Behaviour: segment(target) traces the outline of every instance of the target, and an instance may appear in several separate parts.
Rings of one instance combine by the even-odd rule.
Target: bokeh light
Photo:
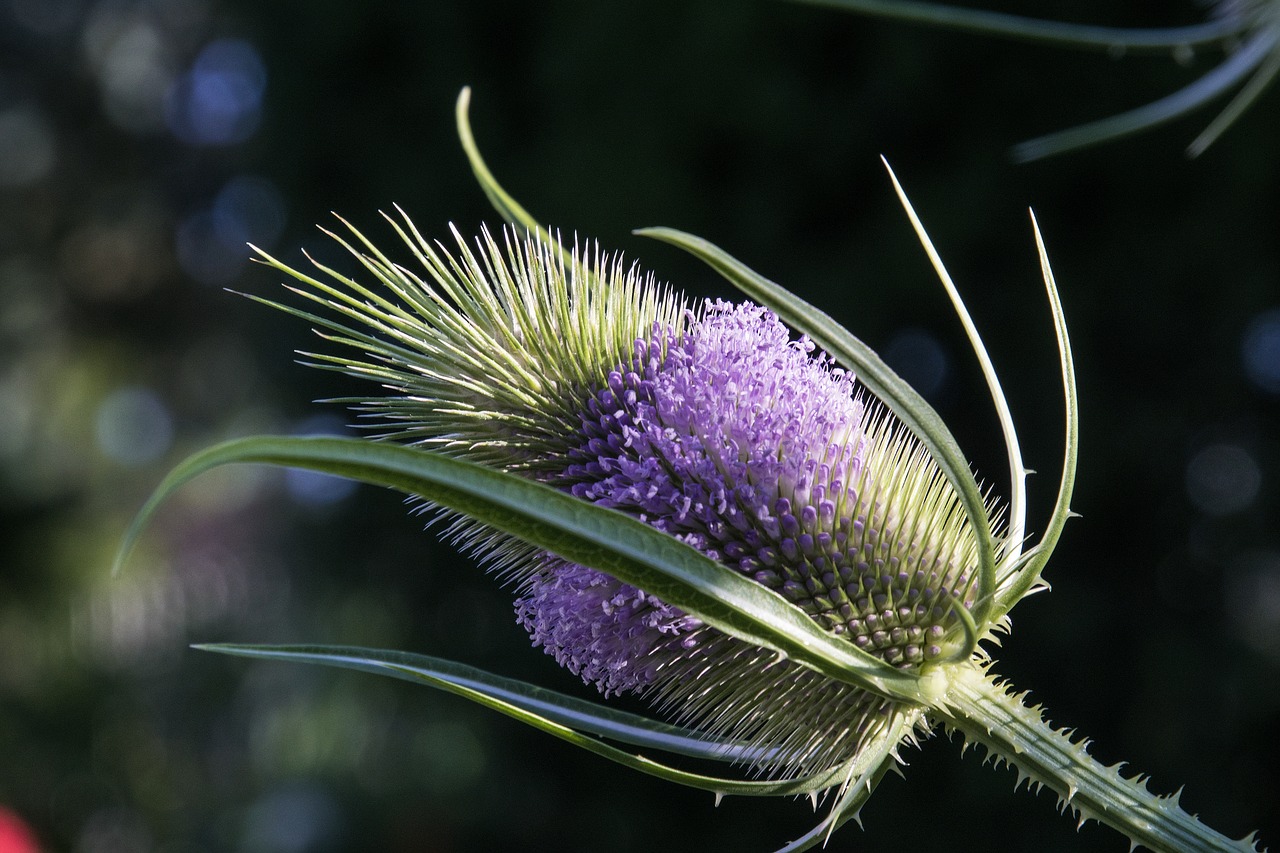
[[[165,95],[172,85],[174,61],[164,33],[156,22],[140,8],[133,9],[113,3],[98,3],[94,8],[84,29],[82,40],[85,53],[97,76],[103,110],[109,120],[122,130],[140,134],[151,133],[163,129]]]
[[[79,835],[76,850],[85,853],[140,853],[154,849],[156,840],[146,825],[144,818],[136,809],[124,807],[112,807],[94,812],[85,823]]]
[[[246,816],[243,843],[239,848],[247,853],[307,853],[336,849],[335,836],[341,836],[343,827],[341,804],[322,787],[314,786],[291,785],[267,792],[250,807]]]
[[[932,398],[943,389],[949,372],[949,362],[947,354],[934,336],[922,329],[910,328],[896,333],[888,342],[881,356],[891,368],[923,397]]]
[[[242,175],[232,179],[221,188],[209,207],[196,211],[179,224],[175,236],[177,257],[184,271],[193,278],[205,284],[222,286],[230,283],[248,267],[250,256],[249,242],[267,250],[271,248],[283,229],[286,215],[284,200],[274,184],[261,177]]]
[[[262,100],[266,83],[266,69],[258,52],[249,42],[239,39],[219,39],[208,44],[198,55],[190,70],[179,78],[169,90],[166,100],[166,115],[169,128],[177,138],[191,145],[225,146],[244,142],[257,131],[261,118]]]
[[[16,24],[40,35],[50,35],[64,32],[75,25],[83,11],[84,0],[10,0],[10,9]]]
[[[36,109],[28,106],[0,110],[0,188],[24,186],[43,179],[53,169],[56,159],[56,148],[54,134],[47,122]]]
[[[238,251],[223,239],[211,210],[201,210],[191,215],[181,222],[177,229],[175,237],[175,251],[182,268],[188,275],[204,284],[222,286],[234,280],[244,268],[246,261],[244,250]]]
[[[286,212],[284,199],[275,184],[261,176],[239,175],[227,182],[214,199],[211,209],[214,229],[224,243],[239,247],[246,252],[245,244],[252,242],[263,247],[273,246],[284,228]]]
[[[1257,497],[1261,486],[1261,474],[1257,461],[1249,451],[1237,445],[1221,443],[1207,446],[1194,454],[1186,466],[1186,485],[1187,493],[1193,504],[1206,513],[1217,516],[1239,512],[1249,507]]]
[[[1280,309],[1274,309],[1259,314],[1249,324],[1242,340],[1242,353],[1245,370],[1250,380],[1261,389],[1272,394],[1280,394]]]
[[[95,419],[95,434],[100,451],[114,461],[127,466],[141,465],[162,457],[171,447],[173,436],[172,416],[168,407],[154,391],[140,387],[124,387],[114,391],[99,405]]]
[[[311,508],[321,508],[335,504],[352,495],[358,486],[355,481],[327,474],[299,469],[289,469],[285,471],[287,491],[291,498],[299,504]],[[294,426],[290,433],[297,436],[350,435],[341,419],[331,414],[311,415]]]
[[[36,837],[28,825],[16,814],[0,805],[0,853],[41,853]]]
[[[1247,551],[1233,562],[1230,569],[1226,591],[1227,624],[1243,642],[1274,660],[1280,661],[1280,550]]]
[[[59,244],[58,269],[67,286],[78,296],[105,302],[128,301],[138,298],[158,286],[169,270],[162,209],[158,201],[147,193],[128,198],[119,197],[95,211],[66,235]]]

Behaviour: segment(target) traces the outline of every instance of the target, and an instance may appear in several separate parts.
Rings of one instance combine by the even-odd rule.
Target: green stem
[[[1256,70],[1276,48],[1278,37],[1268,29],[1253,37],[1223,62],[1188,86],[1158,100],[1129,111],[1018,144],[1012,151],[1015,161],[1027,162],[1110,140],[1141,131],[1182,116],[1227,92]],[[1195,153],[1202,151],[1206,144],[1192,148]],[[1228,120],[1236,117],[1230,113]]]
[[[1226,17],[1194,25],[1164,28],[1126,28],[1075,24],[1002,13],[909,0],[797,0],[811,5],[982,34],[1055,44],[1064,47],[1161,52],[1175,49],[1223,42],[1241,34],[1248,28],[1247,22]]]
[[[1053,729],[1038,710],[1023,704],[1023,696],[1011,692],[976,665],[967,665],[948,672],[947,706],[930,714],[963,733],[969,743],[979,743],[1017,769],[1021,776],[1051,789],[1084,820],[1095,819],[1126,835],[1135,844],[1160,853],[1182,853],[1218,851],[1225,853],[1257,853],[1252,838],[1232,840],[1199,822],[1179,806],[1177,796],[1158,796],[1150,792],[1141,780],[1123,778],[1117,766],[1105,767],[1088,754],[1082,742],[1073,742],[1065,732]]]

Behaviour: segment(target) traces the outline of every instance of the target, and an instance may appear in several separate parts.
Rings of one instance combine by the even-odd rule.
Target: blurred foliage
[[[453,135],[452,103],[462,85],[472,85],[475,132],[500,180],[542,219],[631,256],[692,294],[730,296],[719,281],[676,250],[630,237],[631,227],[666,224],[703,235],[822,307],[882,351],[937,405],[980,470],[1001,490],[1002,448],[977,372],[876,158],[893,162],[966,297],[1007,385],[1030,465],[1056,471],[1062,427],[1052,340],[1025,211],[1033,204],[1047,235],[1078,353],[1083,423],[1078,512],[1048,573],[1055,591],[1023,607],[999,668],[1046,703],[1053,719],[1090,734],[1104,760],[1127,760],[1218,828],[1280,845],[1280,768],[1273,744],[1280,713],[1280,192],[1278,92],[1272,91],[1199,161],[1182,157],[1199,118],[1066,158],[1015,168],[1007,149],[1016,140],[1147,101],[1189,81],[1220,58],[1107,58],[939,32],[775,2],[507,3],[492,1],[362,4],[317,0],[0,0],[0,804],[31,825],[46,851],[647,850],[766,850],[808,825],[807,809],[710,798],[633,775],[451,698],[370,676],[224,659],[187,650],[188,643],[301,641],[405,647],[571,690],[574,679],[527,645],[503,589],[426,532],[392,495],[265,470],[206,476],[168,507],[121,578],[108,577],[109,559],[128,518],[168,466],[191,450],[232,434],[342,430],[347,414],[308,401],[352,391],[342,378],[296,367],[290,353],[315,341],[300,324],[223,291],[274,294],[278,277],[247,263],[246,239],[297,262],[301,246],[332,258],[313,225],[336,211],[377,234],[377,211],[400,202],[428,234],[492,220]],[[959,850],[1006,849],[1079,850],[1124,843],[1097,827],[1081,830],[947,744],[928,743],[865,809],[866,832],[838,835],[833,850],[946,844]],[[1004,2],[983,7],[1115,25],[1187,23],[1203,13],[1194,1]],[[1032,510],[1048,511],[1052,490],[1032,478]]]

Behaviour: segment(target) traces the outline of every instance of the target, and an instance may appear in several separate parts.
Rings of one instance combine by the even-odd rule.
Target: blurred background
[[[941,410],[986,483],[1008,493],[998,428],[975,364],[877,159],[891,160],[961,288],[1005,382],[1030,468],[1033,533],[1050,508],[1061,458],[1062,410],[1052,333],[1026,211],[1034,206],[1051,251],[1075,343],[1083,422],[1074,520],[1048,573],[1055,590],[1020,605],[997,667],[1111,762],[1126,761],[1222,831],[1280,845],[1280,524],[1280,90],[1272,90],[1199,161],[1182,155],[1213,110],[1124,141],[1034,165],[1013,165],[1007,149],[1019,140],[1136,106],[1193,81],[1222,57],[1110,57],[943,32],[766,0],[519,4],[474,0],[370,4],[317,0],[0,0],[0,849],[129,853],[193,851],[772,850],[813,823],[808,803],[713,799],[629,772],[450,696],[375,676],[224,658],[188,648],[198,642],[317,642],[407,648],[590,695],[526,640],[499,585],[422,529],[394,493],[252,467],[205,475],[167,505],[120,578],[110,578],[110,558],[131,515],[170,465],[209,442],[252,433],[344,432],[349,413],[314,401],[364,389],[293,362],[316,339],[303,324],[227,291],[279,297],[280,276],[248,261],[247,241],[300,264],[302,249],[343,264],[314,226],[337,211],[384,244],[393,239],[377,212],[400,203],[428,236],[495,222],[456,144],[452,108],[461,86],[472,85],[475,134],[499,180],[539,218],[628,255],[692,295],[733,297],[725,283],[674,249],[630,236],[632,227],[667,224],[704,236],[827,310],[877,348]],[[1120,835],[1075,823],[940,735],[905,755],[905,778],[891,777],[828,849],[1125,850]],[[982,7],[1117,26],[1170,25],[1203,19],[1194,0],[991,0]]]

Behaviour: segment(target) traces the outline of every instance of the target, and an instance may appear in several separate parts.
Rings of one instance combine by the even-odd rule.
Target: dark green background
[[[806,803],[712,799],[625,771],[460,700],[372,676],[216,657],[187,649],[195,641],[307,641],[396,647],[453,658],[570,691],[578,688],[514,624],[508,593],[407,516],[396,496],[366,488],[318,509],[292,499],[280,473],[221,475],[195,485],[165,510],[122,579],[108,578],[110,556],[130,515],[167,468],[188,452],[231,434],[294,430],[316,412],[345,413],[309,401],[357,391],[348,380],[295,366],[292,350],[315,345],[304,325],[194,279],[179,263],[174,235],[237,175],[265,178],[285,201],[283,228],[268,247],[295,263],[302,245],[336,260],[312,226],[337,211],[389,244],[376,211],[401,203],[428,236],[495,222],[457,147],[451,110],[460,87],[472,85],[475,133],[498,178],[541,219],[620,251],[692,295],[731,297],[726,285],[674,249],[630,236],[631,227],[668,224],[704,236],[827,310],[878,349],[920,329],[941,347],[950,369],[931,397],[992,489],[1008,491],[996,421],[962,335],[877,161],[891,160],[967,299],[1005,384],[1031,468],[1031,531],[1038,531],[1056,489],[1062,417],[1054,348],[1026,211],[1034,206],[1053,257],[1076,349],[1083,421],[1076,511],[1048,575],[1055,589],[1020,606],[997,669],[1095,742],[1100,759],[1128,762],[1222,831],[1280,844],[1277,726],[1280,721],[1280,398],[1249,382],[1240,352],[1251,321],[1280,305],[1280,94],[1272,90],[1200,161],[1181,154],[1212,111],[1138,137],[1036,165],[1012,165],[1007,148],[1019,140],[1138,105],[1192,81],[1218,58],[1108,57],[929,30],[778,2],[201,2],[53,2],[66,16],[34,29],[30,2],[0,3],[0,105],[41,114],[57,157],[40,179],[0,188],[0,426],[0,804],[25,817],[49,851],[772,850],[814,821]],[[1125,850],[1116,833],[1072,821],[941,736],[903,753],[905,780],[892,776],[829,850]],[[162,126],[128,129],[113,121],[93,47],[141,31],[176,75],[214,38],[243,38],[261,54],[267,82],[259,130],[239,145],[188,146]],[[146,388],[168,408],[175,440],[158,459],[125,465],[94,442],[103,403],[119,388]],[[1211,513],[1188,479],[1189,461],[1216,444],[1239,448],[1257,464],[1259,493],[1235,512]],[[989,3],[987,7],[1119,26],[1197,21],[1194,2]],[[280,276],[248,265],[225,284],[274,297]]]

